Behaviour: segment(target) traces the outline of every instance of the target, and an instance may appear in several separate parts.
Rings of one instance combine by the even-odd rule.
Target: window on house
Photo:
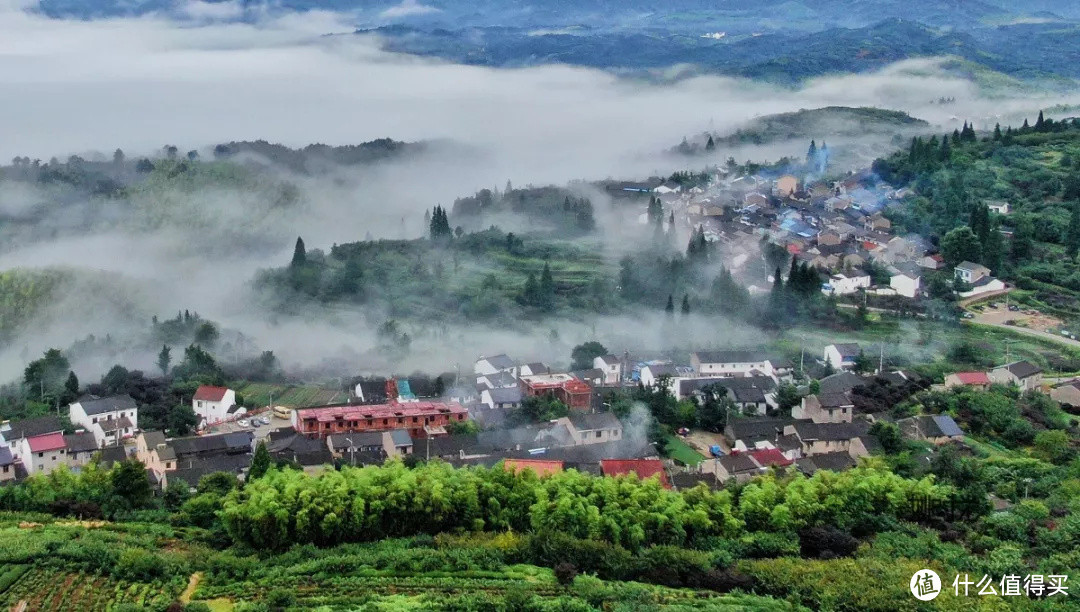
[[[96,424],[98,421],[97,417],[93,418],[92,422]]]
[[[598,438],[602,437],[602,432],[600,431],[596,431],[595,433],[595,437]]]
[[[44,453],[43,452],[39,452],[38,455],[39,458],[43,458],[44,457]]]
[[[51,457],[52,462],[57,460],[57,455],[56,457],[55,455]]]

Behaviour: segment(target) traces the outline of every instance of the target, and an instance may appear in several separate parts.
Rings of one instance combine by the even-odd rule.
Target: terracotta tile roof
[[[543,477],[562,472],[564,467],[564,461],[546,460],[514,459],[505,459],[503,468],[514,473],[518,474],[525,470],[533,470],[538,476]]]
[[[784,456],[779,450],[773,448],[771,449],[761,449],[748,452],[747,454],[754,458],[761,466],[770,466],[774,465],[783,466],[791,465],[793,461]]]
[[[31,452],[44,452],[66,448],[66,443],[62,433],[52,433],[43,435],[31,437],[27,439]]]
[[[966,385],[987,385],[991,382],[988,376],[985,372],[959,372],[954,374],[960,382]]]
[[[210,401],[214,402],[221,401],[224,397],[228,389],[224,387],[221,387],[202,385],[196,391],[194,395],[194,400]]]
[[[656,459],[622,460],[606,459],[601,461],[601,471],[606,476],[615,476],[633,473],[643,480],[655,476],[659,476],[662,487],[670,489],[671,486],[661,461]]]

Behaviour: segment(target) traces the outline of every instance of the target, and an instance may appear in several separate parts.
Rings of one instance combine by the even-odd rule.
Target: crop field
[[[340,390],[308,385],[297,386],[291,385],[279,385],[263,383],[248,383],[236,388],[237,393],[243,395],[246,402],[257,406],[264,406],[269,404],[272,394],[274,404],[293,408],[322,405],[343,402],[348,400],[348,394]]]
[[[67,572],[59,569],[26,565],[5,565],[0,576],[0,600],[7,609],[22,601],[26,602],[28,611],[39,611],[84,610],[89,612],[110,610],[121,604],[129,604],[138,608],[163,608],[175,599],[176,593],[160,584],[129,582],[120,582],[108,577],[82,572]]]

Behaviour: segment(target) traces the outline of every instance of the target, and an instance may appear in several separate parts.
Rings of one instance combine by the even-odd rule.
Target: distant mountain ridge
[[[1080,26],[1069,24],[1022,24],[970,31],[940,30],[906,19],[890,19],[862,28],[837,28],[809,34],[794,32],[717,39],[643,32],[607,33],[585,30],[579,32],[536,35],[519,28],[473,28],[450,31],[397,26],[360,31],[380,35],[387,50],[436,57],[464,64],[511,67],[558,63],[606,69],[641,70],[663,69],[678,64],[690,64],[702,71],[789,83],[824,74],[863,72],[878,69],[896,61],[917,57],[956,56],[1008,75],[1023,78],[1080,78]]]

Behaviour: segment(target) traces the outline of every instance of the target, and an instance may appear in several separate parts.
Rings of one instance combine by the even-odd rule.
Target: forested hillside
[[[903,207],[892,209],[889,214],[900,227],[926,235],[937,241],[947,262],[953,265],[965,259],[984,264],[1000,277],[1015,282],[1020,289],[1031,290],[1040,301],[1075,313],[1080,290],[1080,265],[1076,262],[1080,245],[1080,122],[1044,119],[1041,113],[1036,123],[1019,127],[999,126],[990,134],[980,137],[970,128],[940,137],[914,138],[907,149],[874,163],[874,170],[885,180],[897,185],[911,185],[915,191]],[[1008,202],[1010,212],[1006,215],[990,214],[986,203]]]

